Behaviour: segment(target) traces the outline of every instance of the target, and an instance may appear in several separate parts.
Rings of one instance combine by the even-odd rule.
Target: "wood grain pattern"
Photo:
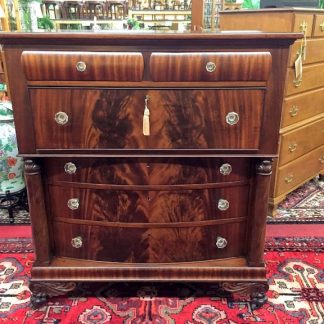
[[[319,89],[315,90],[289,97],[284,99],[283,106],[282,122],[281,127],[283,128],[288,126],[305,120],[309,118],[315,117],[319,115],[324,113],[323,96],[324,98],[324,87]]]
[[[322,173],[324,170],[324,145],[281,167],[278,169],[277,188],[276,186],[275,196],[279,196],[296,188],[312,177],[312,175]]]
[[[112,148],[147,149],[197,149],[201,148],[228,149],[258,149],[263,110],[264,91],[260,90],[144,90],[119,90],[39,89],[30,90],[34,116],[34,125],[36,136],[37,148],[48,149],[87,149],[91,148],[104,149]],[[147,95],[149,96],[150,122],[151,136],[143,136],[143,122],[144,102]],[[62,126],[57,124],[54,120],[54,116],[59,111],[64,111],[69,117],[69,123]],[[235,125],[226,124],[226,115],[231,112],[236,112],[239,116],[239,122]]]
[[[299,157],[322,145],[324,142],[324,113],[321,118],[313,123],[309,123],[290,132],[285,133],[281,136],[280,153],[280,157],[281,155],[279,166],[282,166],[289,162],[294,160]],[[321,115],[317,116],[320,117]]]
[[[272,63],[270,52],[224,52],[216,53],[211,52],[209,53],[152,53],[150,60],[150,73],[153,81],[210,81],[267,81]],[[216,68],[214,72],[208,72],[205,65],[209,62],[216,64]]]
[[[142,53],[131,52],[127,53],[123,52],[88,52],[66,51],[24,51],[21,57],[24,70],[27,80],[35,81],[44,80],[52,80],[77,81],[91,80],[132,81],[141,81],[144,73],[144,62]],[[82,72],[78,72],[76,66],[79,61],[86,63],[86,70]]]
[[[303,75],[301,85],[297,88],[294,83],[295,77],[295,72],[293,68],[288,68],[288,74],[286,82],[286,95],[293,95],[302,92],[319,88],[324,86],[324,63],[309,65],[303,67]]]
[[[200,157],[188,158],[157,158],[147,157],[127,159],[129,158],[90,158],[65,158],[45,159],[45,163],[47,172],[47,181],[51,184],[62,184],[62,182],[103,183],[120,185],[124,184],[131,185],[171,185],[192,184],[223,183],[245,181],[249,180],[250,168],[250,161],[246,158],[204,158]],[[64,167],[66,163],[73,163],[76,167],[76,174],[69,174],[65,172]],[[227,175],[223,175],[220,169],[224,164],[229,164],[233,170]]]
[[[236,257],[244,255],[244,235],[245,231],[243,223],[235,223],[215,226],[195,227],[173,228],[169,226],[163,229],[110,228],[104,228],[97,226],[85,226],[54,222],[53,227],[57,233],[65,233],[61,237],[55,240],[55,256],[78,258],[90,260],[105,261],[139,263],[166,263],[207,260],[212,259],[230,257]],[[218,236],[225,237],[229,244],[223,249],[216,248],[216,240]],[[78,248],[73,248],[71,244],[71,239],[78,236],[82,237],[82,247]]]
[[[98,190],[71,188],[59,186],[49,186],[49,195],[51,202],[53,218],[61,217],[97,221],[121,222],[130,223],[161,223],[184,222],[191,222],[207,220],[243,217],[247,216],[247,211],[249,192],[249,186],[226,187],[221,189],[181,190],[168,190],[166,185],[165,190],[144,190],[140,191],[128,190]],[[75,210],[69,209],[67,204],[69,199],[79,199],[79,208]],[[218,210],[218,204],[220,199],[229,201],[229,208],[226,210]],[[54,203],[58,201],[62,202],[60,204]]]

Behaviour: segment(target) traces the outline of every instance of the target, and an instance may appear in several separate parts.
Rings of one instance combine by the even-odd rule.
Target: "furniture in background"
[[[4,50],[15,113],[20,154],[24,159],[36,259],[31,272],[30,288],[33,294],[32,301],[36,304],[48,297],[64,294],[74,289],[77,283],[89,281],[203,281],[217,283],[223,293],[251,293],[252,307],[260,307],[266,300],[265,293],[268,288],[263,258],[266,217],[272,158],[276,155],[279,130],[279,121],[289,47],[301,34],[224,33],[145,33],[119,34],[100,33],[2,34],[0,38]]]
[[[281,126],[279,132],[280,136],[278,149],[279,155],[275,162],[270,193],[269,214],[275,215],[276,206],[285,199],[286,195],[297,188],[310,179],[324,172],[324,33],[324,10],[306,9],[268,9],[253,11],[241,11],[221,12],[221,30],[259,30],[267,32],[304,32],[305,38],[297,42],[291,47],[285,84],[285,95],[282,103]],[[298,69],[302,64],[302,73],[298,75]],[[273,122],[266,119],[265,123]]]

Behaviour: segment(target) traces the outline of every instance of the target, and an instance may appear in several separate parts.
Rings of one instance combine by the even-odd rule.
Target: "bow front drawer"
[[[30,89],[37,149],[165,149],[258,149],[260,145],[260,136],[262,124],[264,94],[264,90],[206,90],[202,89],[182,90],[144,90],[86,89],[53,89]],[[144,113],[149,109],[148,116]]]
[[[268,52],[211,52],[207,53],[152,53],[150,60],[150,67],[151,77],[153,81],[173,81],[177,82],[186,81],[265,81],[268,79],[271,66],[271,54]]]
[[[53,51],[24,51],[22,55],[22,62],[27,80],[32,81],[44,81],[48,80],[55,81],[85,81],[89,80],[102,81],[141,81],[143,76],[144,66],[143,57],[141,53],[131,52],[108,52],[81,52]]]

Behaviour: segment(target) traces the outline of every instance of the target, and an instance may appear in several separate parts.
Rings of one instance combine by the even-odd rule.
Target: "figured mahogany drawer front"
[[[141,81],[143,76],[144,66],[143,57],[141,53],[133,52],[76,52],[54,51],[24,51],[22,54],[22,62],[27,80],[34,81],[50,80],[55,81],[84,81],[88,80],[99,81]]]
[[[264,90],[207,90],[203,89],[191,90],[132,90],[96,89],[92,90],[78,89],[30,89],[34,121],[36,145],[37,149],[258,149],[263,112]],[[145,107],[145,101],[150,115],[145,117],[147,129],[143,127],[143,118]],[[144,132],[149,128],[149,133]]]
[[[307,37],[311,37],[313,28],[313,23],[314,17],[313,13],[306,14],[304,13],[295,13],[294,15],[293,24],[293,28],[292,32],[301,32],[307,35],[305,36]]]
[[[323,118],[313,123],[308,124],[295,130],[282,135],[281,139],[280,152],[279,154],[280,158],[280,165],[283,165],[307,153],[317,147],[321,146],[324,142],[324,115]]]
[[[315,175],[324,172],[324,146],[322,146],[304,155],[288,164],[284,166],[279,168],[278,173],[278,180],[277,189],[275,194],[278,196],[290,191],[294,188],[296,188]]]
[[[177,189],[171,186],[164,186],[164,188],[144,188],[141,190],[136,189],[132,190],[126,187],[109,189],[82,189],[75,187],[49,186],[49,194],[54,218],[63,218],[110,222],[137,223],[154,223],[193,222],[231,218],[245,217],[247,213],[248,200],[249,194],[249,185],[234,187],[227,187],[216,189]]]
[[[45,159],[48,181],[51,183],[68,182],[96,183],[122,185],[173,185],[194,184],[219,183],[237,181],[248,181],[250,170],[250,164],[248,159],[244,158],[147,158],[134,158],[130,159],[122,158],[110,158],[74,158],[70,159],[66,158]]]
[[[245,252],[245,222],[224,224],[215,226],[193,227],[168,227],[156,228],[120,227],[94,226],[53,222],[53,231],[61,234],[54,239],[55,251],[56,256],[91,260],[132,263],[160,263],[183,262],[198,261],[223,258],[243,256]]]
[[[271,54],[268,52],[211,52],[207,53],[152,53],[150,60],[150,70],[152,81],[173,81],[177,82],[186,81],[267,81],[272,63]]]
[[[307,119],[308,118],[314,117],[324,113],[324,107],[323,103],[324,93],[324,88],[322,88],[317,90],[311,91],[286,98],[284,99],[283,108],[282,120],[281,127],[283,128],[290,125]]]

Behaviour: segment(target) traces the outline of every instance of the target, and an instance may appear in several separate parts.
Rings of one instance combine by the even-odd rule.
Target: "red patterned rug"
[[[52,323],[70,324],[77,323],[97,324],[110,323],[116,323],[189,324],[203,323],[210,324],[216,323],[227,324],[263,322],[261,323],[299,323],[320,324],[324,323],[324,238],[279,239],[273,238],[267,241],[267,251],[265,255],[270,289],[268,293],[269,302],[257,310],[251,310],[250,304],[245,301],[235,301],[215,296],[215,287],[211,285],[171,284],[144,284],[130,285],[126,283],[120,284],[107,284],[97,286],[95,296],[87,296],[88,288],[85,284],[79,288],[80,297],[73,296],[62,298],[53,298],[47,304],[36,310],[31,309],[29,303],[30,293],[28,289],[28,283],[33,257],[31,239],[20,239],[0,240],[0,322],[7,323],[25,323],[29,324]]]
[[[289,194],[283,202],[279,204],[274,216],[275,217],[268,217],[267,221],[269,224],[278,223],[324,223],[324,182],[319,180],[315,178]]]

